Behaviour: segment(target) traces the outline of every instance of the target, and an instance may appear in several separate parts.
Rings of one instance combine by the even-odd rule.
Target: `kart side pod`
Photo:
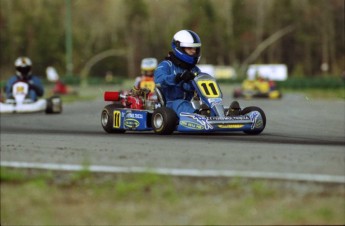
[[[105,91],[107,92],[104,92],[104,101],[119,101],[120,99],[120,92],[109,91]]]

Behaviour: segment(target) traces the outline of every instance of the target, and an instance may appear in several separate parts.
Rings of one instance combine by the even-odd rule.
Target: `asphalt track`
[[[123,134],[108,134],[103,131],[100,122],[100,115],[102,108],[107,104],[100,99],[90,102],[80,102],[64,105],[64,112],[59,115],[48,115],[44,113],[1,115],[1,166],[7,166],[58,169],[77,170],[87,163],[93,171],[124,172],[131,172],[154,171],[167,174],[201,176],[234,176],[328,182],[345,183],[345,100],[314,100],[302,95],[288,94],[281,100],[239,100],[241,107],[252,106],[259,106],[265,111],[267,119],[266,128],[261,135],[254,136],[245,134],[241,132],[211,134],[207,135],[174,133],[168,136],[160,136],[150,132],[131,132]],[[230,103],[230,97],[223,102]]]

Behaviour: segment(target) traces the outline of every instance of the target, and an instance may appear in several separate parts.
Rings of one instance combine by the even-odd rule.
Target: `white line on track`
[[[42,169],[52,170],[73,171],[78,171],[86,169],[92,172],[121,173],[147,173],[149,172],[166,175],[183,176],[208,177],[237,177],[263,179],[293,180],[302,181],[320,182],[335,183],[345,183],[345,176],[328,175],[320,174],[309,174],[287,173],[265,172],[242,171],[230,170],[208,170],[186,169],[153,168],[137,167],[125,167],[107,166],[93,165],[87,166],[71,164],[44,163],[14,162],[4,161],[0,161],[0,166],[5,167],[25,168]]]

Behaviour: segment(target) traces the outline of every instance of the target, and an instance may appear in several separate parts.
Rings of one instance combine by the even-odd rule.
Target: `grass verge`
[[[298,224],[345,224],[345,218],[344,185],[258,180],[250,180],[238,178],[205,178],[164,176],[151,173],[137,174],[109,174],[91,173],[87,169],[77,172],[67,172],[14,169],[10,168],[1,168],[1,225],[223,225]]]
[[[327,89],[306,89],[304,90],[286,90],[283,92],[289,92],[300,93],[304,95],[313,99],[341,99],[345,100],[345,89],[335,89],[331,90]]]

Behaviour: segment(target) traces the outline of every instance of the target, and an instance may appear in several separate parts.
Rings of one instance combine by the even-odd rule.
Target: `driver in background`
[[[201,55],[201,41],[198,35],[194,32],[190,30],[179,30],[173,37],[171,44],[172,50],[164,60],[160,62],[154,73],[154,78],[156,85],[160,87],[162,93],[165,97],[166,101],[166,107],[172,108],[176,113],[179,118],[180,112],[193,113],[199,113],[199,110],[195,110],[190,102],[194,94],[195,90],[190,81],[194,79],[195,75],[201,72],[199,68],[195,65],[199,62]],[[239,109],[239,105],[237,101],[230,106],[233,108]]]
[[[44,93],[44,90],[43,85],[41,81],[37,76],[33,75],[31,70],[32,68],[32,64],[31,60],[27,57],[21,57],[17,58],[14,64],[16,69],[16,74],[10,77],[7,82],[5,89],[7,99],[13,99],[12,90],[13,85],[17,82],[22,81],[28,83],[29,87],[29,91],[28,96],[31,100],[35,101],[39,98],[37,97],[42,97]]]
[[[140,96],[149,91],[152,93],[154,92],[155,85],[153,77],[154,73],[154,71],[156,68],[158,63],[156,58],[143,58],[141,62],[141,76],[138,76],[135,81],[134,84],[132,91],[133,94]]]

